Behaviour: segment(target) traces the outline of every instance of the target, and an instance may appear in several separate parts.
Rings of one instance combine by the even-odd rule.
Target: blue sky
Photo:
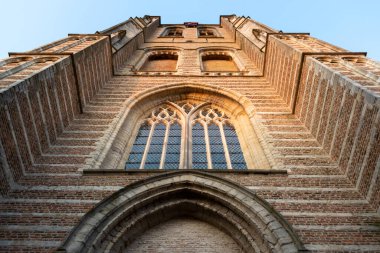
[[[367,51],[369,57],[380,61],[380,0],[320,0],[316,1],[302,0],[191,0],[184,1],[178,0],[67,0],[0,0],[0,21],[1,27],[0,58],[6,58],[8,52],[19,52],[26,51],[64,37],[69,33],[93,33],[121,22],[132,16],[155,15],[160,15],[163,23],[181,23],[185,21],[196,21],[202,23],[219,23],[219,15],[231,14],[245,15],[274,28],[289,32],[309,32],[313,36],[352,51]]]

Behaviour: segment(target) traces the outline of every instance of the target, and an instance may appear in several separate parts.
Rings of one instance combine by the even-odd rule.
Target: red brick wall
[[[2,93],[0,98],[1,106],[0,118],[2,131],[0,131],[2,145],[4,149],[4,155],[11,171],[10,172],[15,180],[19,179],[22,175],[24,170],[33,163],[37,157],[41,155],[57,137],[75,116],[79,113],[78,96],[73,71],[69,55],[57,63],[47,68],[30,78],[21,82]]]
[[[257,68],[262,69],[263,69],[264,61],[264,53],[246,37],[242,34],[238,32],[236,35],[237,42],[239,43],[241,48],[247,55]]]
[[[75,68],[71,56],[64,56],[54,64],[39,70],[30,77],[9,88],[1,93],[0,101],[1,105],[0,109],[1,127],[0,137],[4,151],[2,171],[8,168],[8,172],[2,174],[1,181],[7,180],[4,175],[12,175],[14,180],[18,180],[26,173],[33,163],[40,163],[42,154],[46,152],[57,139],[80,112],[80,108],[78,92],[78,84],[81,94],[82,106],[86,105],[109,79],[111,75],[111,63],[108,38],[104,38],[94,45],[85,48],[73,56]],[[4,193],[8,187],[5,182],[0,187]]]
[[[379,105],[373,92],[364,90],[366,83],[371,87],[369,78],[358,79],[359,74],[352,73],[350,78],[334,71],[335,69],[344,70],[344,66],[334,63],[322,63],[312,58],[307,58],[303,69],[296,109],[296,114],[316,138],[324,149],[339,165],[350,181],[357,186],[359,191],[375,208],[379,208],[379,178],[374,177],[378,159],[380,155],[379,138]],[[355,79],[365,84],[362,86],[354,81]]]
[[[79,84],[81,97],[83,106],[87,105],[92,98],[107,81],[111,78],[112,74],[112,67],[111,54],[109,40],[107,37],[103,37],[100,41],[95,44],[80,51],[74,54],[75,66]]]
[[[294,90],[298,72],[300,67],[301,56],[301,52],[285,43],[279,39],[273,36],[269,36],[269,38],[266,49],[265,64],[264,74],[277,94],[281,97],[289,108],[292,104],[293,99],[294,95]]]
[[[233,24],[228,19],[228,17],[222,17],[221,20],[221,24],[224,29],[226,29],[226,30],[230,35],[234,37],[235,31]]]
[[[144,41],[144,35],[140,32],[138,35],[129,41],[121,49],[114,53],[112,59],[114,67],[114,70],[117,70],[124,65],[125,61],[135,52]]]
[[[147,37],[147,39],[155,33],[157,29],[160,24],[160,19],[156,17],[154,17],[153,19],[152,17],[152,22],[147,25],[144,30],[144,35],[146,39]]]

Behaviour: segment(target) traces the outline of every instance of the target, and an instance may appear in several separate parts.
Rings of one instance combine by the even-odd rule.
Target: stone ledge
[[[142,170],[138,169],[134,170],[121,170],[117,169],[107,170],[85,169],[87,170],[83,170],[83,175],[88,175],[111,174],[152,174],[172,172],[178,171],[195,172],[219,173],[234,174],[253,174],[270,175],[277,174],[284,175],[288,175],[288,171],[286,170],[275,170],[265,169],[243,170],[206,170],[180,169],[176,170],[170,169],[150,169]]]

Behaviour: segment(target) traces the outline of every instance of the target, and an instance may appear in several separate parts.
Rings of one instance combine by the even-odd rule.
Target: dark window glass
[[[206,151],[206,147],[205,138],[204,128],[200,123],[196,123],[192,128],[192,168],[195,169],[207,169],[208,167]]]
[[[151,127],[152,126],[146,124],[141,126],[138,133],[135,141],[131,151],[127,162],[125,167],[127,170],[130,169],[139,169],[146,145],[149,134]]]
[[[232,167],[232,169],[247,169],[247,166],[243,155],[237,135],[235,130],[232,126],[228,125],[224,125],[223,128],[226,140],[229,153]]]
[[[159,124],[155,126],[155,128],[152,137],[148,153],[146,159],[144,168],[147,169],[159,169],[160,165],[161,158],[164,140],[165,136],[166,126],[163,124]]]
[[[227,169],[227,166],[222,141],[219,126],[216,125],[216,124],[212,124],[208,126],[208,131],[210,143],[210,148],[212,164],[213,169]]]
[[[170,126],[167,147],[165,160],[164,169],[179,169],[180,152],[181,148],[181,126],[177,123]]]

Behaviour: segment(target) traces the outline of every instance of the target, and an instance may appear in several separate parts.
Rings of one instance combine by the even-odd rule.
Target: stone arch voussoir
[[[298,252],[303,250],[303,245],[287,221],[265,201],[247,189],[225,179],[205,173],[196,171],[179,171],[168,173],[146,179],[130,185],[115,193],[100,203],[92,210],[85,215],[69,236],[58,252],[118,252],[128,247],[136,237],[155,225],[180,216],[190,216],[213,225],[233,238],[243,252]]]

